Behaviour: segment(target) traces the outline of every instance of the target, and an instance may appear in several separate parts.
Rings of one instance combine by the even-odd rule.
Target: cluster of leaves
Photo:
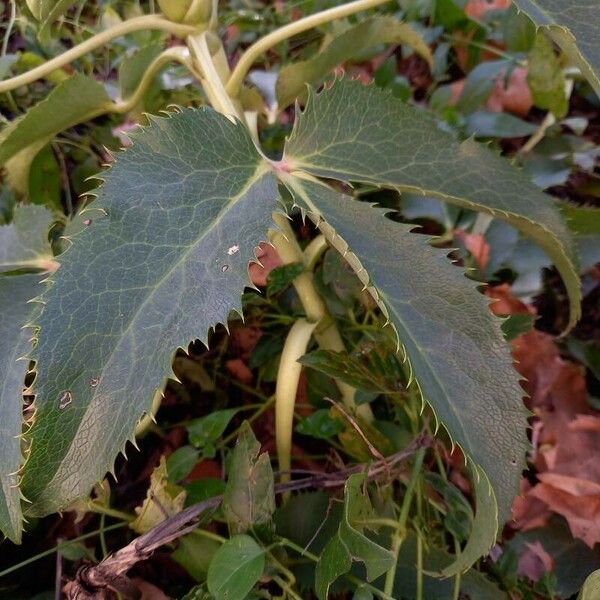
[[[529,296],[541,288],[540,268],[554,264],[569,298],[556,323],[570,331],[581,312],[580,274],[597,261],[597,213],[565,204],[561,209],[538,188],[561,186],[571,193],[573,168],[586,179],[574,193],[591,195],[596,144],[586,138],[561,133],[586,129],[585,117],[567,115],[573,73],[563,67],[568,57],[597,91],[597,50],[588,26],[598,8],[591,2],[575,20],[567,19],[550,3],[542,13],[537,2],[516,2],[550,37],[514,7],[478,13],[473,2],[438,1],[402,3],[401,13],[347,21],[285,47],[269,58],[284,63],[276,80],[260,69],[251,74],[256,88],[243,88],[239,103],[260,113],[264,158],[248,129],[207,107],[178,109],[163,117],[141,116],[171,105],[204,105],[201,92],[180,67],[162,69],[138,99],[137,88],[166,45],[166,35],[145,33],[108,53],[108,76],[117,73],[118,97],[127,104],[126,127],[138,119],[147,126],[130,134],[131,146],[102,177],[96,200],[73,214],[73,197],[90,189],[84,179],[110,157],[100,147],[116,148],[120,109],[110,88],[101,84],[100,60],[89,62],[91,74],[53,72],[38,92],[46,98],[22,114],[13,97],[5,99],[13,117],[0,135],[0,162],[5,168],[7,225],[0,228],[0,410],[2,414],[0,527],[11,540],[20,541],[23,515],[36,527],[36,519],[69,507],[81,515],[97,513],[125,520],[134,532],[144,533],[189,505],[222,494],[224,500],[205,526],[182,538],[172,556],[198,584],[185,598],[240,598],[354,593],[354,597],[505,598],[506,592],[569,597],[597,564],[597,554],[576,547],[586,566],[569,581],[513,564],[551,528],[550,512],[514,528],[535,530],[517,534],[485,575],[470,567],[494,545],[500,526],[509,521],[529,446],[522,392],[505,337],[514,338],[532,326],[531,310],[493,310],[512,317],[502,322],[491,314],[478,284],[511,282],[514,290]],[[292,496],[276,508],[272,463],[241,416],[249,409],[268,446],[272,386],[287,328],[304,310],[291,284],[308,273],[352,352],[312,349],[304,358],[306,407],[298,398],[298,440],[322,457],[336,449],[346,461],[367,462],[401,451],[421,430],[443,428],[433,449],[416,457],[412,470],[400,472],[401,489],[374,487],[360,474],[350,476],[339,504],[320,491]],[[159,444],[158,455],[170,454],[151,475],[145,498],[127,499],[119,511],[106,487],[96,487],[127,443],[157,427],[142,418],[164,394],[176,405],[193,406],[194,389],[211,400],[199,414],[187,407],[177,441]],[[588,495],[595,494],[595,473],[570,470],[580,457],[563,457],[568,441],[545,459],[527,499],[565,517],[573,534],[593,546],[598,540],[591,502],[574,509],[584,479]],[[311,262],[285,264],[258,278],[255,252],[273,227],[272,215],[286,208],[308,240],[321,234],[330,248]],[[80,19],[97,25],[97,4],[27,2],[34,20],[24,20],[23,33],[50,54],[59,53],[52,31],[59,16],[75,15],[71,43],[78,43]],[[275,11],[255,21],[232,5],[226,14],[229,52],[256,39],[283,17]],[[575,423],[596,433],[595,416],[584,394],[567,413],[567,426],[547,416],[548,400],[529,390],[546,438]],[[516,148],[521,171],[472,136],[505,140],[533,136]],[[374,422],[343,411],[336,382],[357,389],[356,402],[372,406]],[[339,64],[376,84],[369,88],[345,78],[314,92]],[[598,358],[590,344],[573,341],[572,352],[593,370]],[[528,89],[528,107],[503,104],[512,85]],[[259,407],[231,402],[228,389],[237,387],[261,399]],[[454,240],[464,249],[453,257],[474,268],[468,279],[446,256]],[[195,338],[207,346],[212,328],[211,351],[172,355]],[[105,23],[137,9],[125,3],[104,10]],[[90,558],[86,547],[75,544],[60,550],[67,559]],[[3,63],[18,73],[32,63],[16,52]],[[426,68],[428,77],[398,74],[398,63]],[[532,107],[549,112],[541,126],[524,119]],[[590,88],[582,81],[575,92],[597,105]],[[158,418],[160,438],[178,421]],[[228,343],[220,326],[230,321],[235,335]],[[303,103],[290,133],[291,104]],[[243,291],[266,283],[266,297]],[[414,233],[415,221],[440,238]],[[431,113],[408,101],[427,99]],[[240,341],[251,330],[258,332],[251,342]],[[198,473],[201,465],[213,470],[208,478]],[[247,326],[235,326],[244,310]],[[242,352],[235,354],[236,329]],[[443,444],[460,446],[451,455]],[[549,550],[534,555],[543,563]],[[582,37],[576,48],[570,32]],[[538,583],[524,584],[523,573]],[[502,60],[485,60],[488,51]]]

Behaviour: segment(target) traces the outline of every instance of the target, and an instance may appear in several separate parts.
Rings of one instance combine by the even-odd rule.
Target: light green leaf
[[[532,19],[535,24],[546,29],[552,38],[581,70],[600,97],[600,37],[598,33],[598,23],[600,23],[600,3],[596,0],[515,0],[515,5]]]
[[[266,236],[277,201],[277,184],[259,155],[246,128],[209,109],[187,109],[166,118],[151,118],[151,125],[132,133],[133,147],[118,156],[114,167],[105,173],[105,184],[98,190],[98,198],[81,216],[85,226],[59,261],[63,264],[44,298],[45,307],[39,322],[41,329],[34,357],[37,363],[35,424],[28,434],[31,448],[22,483],[24,494],[32,503],[30,513],[45,514],[58,510],[83,495],[111,468],[116,455],[132,437],[137,422],[150,407],[155,392],[169,375],[172,358],[178,346],[186,346],[195,336],[206,344],[209,329],[226,321],[231,310],[241,312],[241,293],[249,281],[248,264],[255,256],[255,249]]]
[[[360,523],[371,517],[372,508],[368,497],[362,488],[365,480],[363,474],[356,474],[349,477],[345,485],[344,512],[337,533],[329,542],[323,551],[316,568],[315,579],[315,590],[320,600],[326,600],[330,585],[342,575],[348,572],[352,565],[352,561],[359,561],[364,563],[366,570],[367,580],[372,581],[379,577],[391,567],[394,561],[393,554],[370,539],[362,532],[364,526]]]
[[[5,164],[7,160],[30,145],[42,139],[48,141],[60,132],[76,124],[90,119],[104,112],[107,104],[110,100],[103,85],[92,78],[76,73],[71,77],[55,87],[45,99],[34,106],[22,117],[11,123],[2,133],[0,141],[0,165]]]
[[[544,33],[538,31],[533,48],[529,55],[529,66],[527,76],[527,82],[531,90],[535,106],[551,111],[558,119],[563,118],[568,110],[568,102],[565,92],[565,79],[560,62],[547,38]]]
[[[523,392],[501,329],[501,321],[490,313],[488,300],[477,291],[477,283],[466,278],[461,271],[449,263],[445,251],[431,248],[426,237],[410,233],[411,226],[394,222],[386,218],[383,211],[344,196],[317,182],[292,177],[287,182],[297,203],[307,210],[331,244],[342,253],[374,298],[398,335],[424,399],[428,402],[454,441],[480,466],[489,479],[498,504],[500,524],[509,519],[513,497],[517,494],[527,446],[526,411],[522,402]],[[493,541],[493,536],[479,542],[489,549]],[[495,513],[492,519],[494,534],[497,526]]]
[[[580,593],[578,600],[598,600],[600,597],[600,570],[597,570],[588,576]]]
[[[230,422],[237,412],[237,409],[227,409],[225,410],[215,411],[203,417],[191,421],[187,424],[187,428],[190,442],[195,446],[204,450],[203,455],[211,459],[215,454],[216,450],[213,444],[219,440]]]
[[[18,175],[12,175],[13,180],[16,176],[21,181],[27,181],[31,163],[39,151],[60,132],[79,123],[86,121],[106,112],[110,100],[104,86],[92,78],[77,73],[68,79],[56,86],[48,96],[29,110],[26,114],[12,122],[0,134],[0,166],[6,165],[8,169],[18,171]]]
[[[24,381],[29,361],[23,358],[30,353],[32,330],[25,327],[32,315],[35,305],[28,302],[40,293],[40,275],[29,274],[14,276],[0,276],[0,455],[2,459],[0,463],[0,531],[15,543],[20,543],[22,526],[21,501],[16,474],[22,463],[20,436],[23,422],[22,414],[23,406],[22,402]]]
[[[207,579],[208,589],[216,600],[244,600],[262,574],[265,566],[265,560],[264,551],[253,538],[247,535],[236,535],[223,544],[215,554],[209,566]]]
[[[579,319],[581,297],[577,265],[577,252],[570,235],[552,198],[539,191],[524,173],[486,147],[469,139],[460,144],[448,133],[440,130],[431,116],[398,100],[383,91],[344,80],[317,95],[313,92],[305,110],[296,121],[293,133],[286,146],[283,162],[286,168],[303,170],[315,175],[349,182],[358,181],[385,186],[438,198],[465,208],[482,211],[509,222],[538,243],[553,260],[563,278],[571,301],[570,327]]]
[[[223,512],[231,530],[237,533],[245,532],[254,526],[269,524],[275,511],[274,478],[268,453],[260,453],[260,444],[256,439],[247,421],[242,427],[232,458],[222,505]]]
[[[30,269],[51,270],[55,265],[51,248],[48,237],[49,229],[53,219],[53,214],[43,206],[18,204],[14,209],[12,223],[0,227],[0,272],[12,271],[22,269]]]
[[[191,446],[187,445],[177,449],[168,457],[166,463],[169,482],[179,482],[188,476],[191,472],[199,459],[199,452]]]
[[[135,508],[136,518],[130,523],[130,527],[139,534],[145,533],[156,527],[166,519],[179,513],[183,509],[186,495],[185,491],[180,487],[169,482],[166,460],[162,456],[159,465],[153,470],[150,480],[150,484],[145,498],[141,506]]]
[[[339,64],[347,61],[374,46],[381,44],[408,44],[431,65],[432,59],[430,49],[417,32],[409,25],[398,21],[390,16],[381,16],[366,20],[352,27],[331,41],[320,53],[308,60],[287,65],[282,68],[276,84],[276,90],[279,108],[283,109],[297,99],[302,101],[306,99],[306,84],[317,84]]]

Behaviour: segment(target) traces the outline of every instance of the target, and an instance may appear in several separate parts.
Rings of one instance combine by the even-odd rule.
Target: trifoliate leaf
[[[173,355],[179,346],[185,347],[196,337],[206,344],[209,329],[226,321],[231,310],[241,312],[241,293],[249,281],[248,264],[255,256],[255,249],[266,236],[277,201],[277,184],[257,151],[246,128],[209,109],[187,109],[166,118],[151,118],[151,125],[132,134],[133,147],[118,156],[97,198],[81,216],[84,226],[60,260],[62,265],[44,299],[45,307],[41,317],[39,340],[34,356],[37,363],[36,394],[36,420],[28,435],[31,448],[22,483],[25,496],[32,502],[30,512],[37,514],[53,513],[86,493],[111,468],[116,455],[132,437],[137,421],[150,409],[155,392],[169,375]]]
[[[283,163],[287,168],[306,171],[313,175],[350,182],[357,181],[425,194],[469,209],[482,211],[509,222],[538,243],[553,260],[564,280],[571,302],[570,327],[579,319],[581,297],[577,265],[577,251],[553,199],[537,189],[525,174],[487,148],[470,139],[458,144],[449,133],[441,131],[430,116],[375,88],[344,80],[317,95],[313,92],[305,110],[296,121],[294,131],[286,146]]]

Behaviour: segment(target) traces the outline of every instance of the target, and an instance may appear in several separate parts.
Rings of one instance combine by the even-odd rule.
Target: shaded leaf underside
[[[489,149],[469,139],[459,144],[450,134],[441,130],[429,115],[394,98],[389,93],[343,79],[330,89],[317,94],[312,91],[305,111],[298,117],[291,137],[286,145],[284,159],[289,168],[302,170],[316,176],[351,182],[364,182],[433,196],[465,208],[486,212],[511,223],[541,246],[552,259],[563,277],[571,302],[570,327],[576,322],[580,314],[580,291],[577,253],[570,235],[552,198],[536,189],[526,175]]]
[[[206,344],[209,328],[226,321],[231,310],[241,311],[240,295],[249,281],[247,267],[260,241],[264,240],[278,199],[275,179],[266,169],[246,129],[209,109],[185,110],[166,118],[152,118],[151,126],[132,134],[133,147],[119,156],[114,167],[107,172],[97,200],[90,207],[91,220],[60,260],[62,265],[44,299],[46,305],[40,319],[39,342],[33,357],[36,361],[36,419],[28,437],[32,445],[21,488],[31,502],[31,514],[46,514],[60,509],[82,495],[112,467],[114,458],[132,436],[135,426],[170,371],[171,359],[176,349],[197,337]]]
[[[449,263],[445,251],[429,247],[426,237],[410,233],[410,226],[394,222],[385,217],[383,211],[340,194],[317,182],[292,178],[289,187],[297,204],[309,211],[331,244],[343,254],[372,294],[398,334],[423,395],[452,437],[483,469],[490,481],[496,497],[501,523],[509,518],[512,499],[517,494],[527,446],[526,413],[522,400],[523,393],[497,318],[488,309],[489,302],[463,274]]]

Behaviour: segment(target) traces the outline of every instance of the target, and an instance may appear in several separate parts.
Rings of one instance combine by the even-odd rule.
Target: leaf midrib
[[[177,270],[193,252],[206,236],[220,223],[222,219],[228,212],[248,191],[269,169],[266,163],[258,156],[257,167],[248,181],[238,194],[229,200],[218,213],[212,225],[208,228],[198,237],[188,247],[173,264],[153,286],[150,292],[134,312],[131,317],[127,326],[119,335],[120,340],[129,334],[137,318],[142,312],[147,305],[154,297],[157,290],[171,274]],[[114,355],[119,350],[119,343],[117,342],[104,362],[104,366],[101,372],[101,380],[107,365],[111,362]],[[90,403],[100,391],[101,386],[98,386],[90,399]],[[49,483],[54,480],[53,476]]]
[[[447,404],[455,415],[465,440],[469,439],[463,424],[454,406],[449,397],[446,393],[441,381],[429,361],[426,354],[422,352],[418,344],[403,320],[399,317],[397,312],[391,308],[391,304],[387,300],[386,295],[376,286],[371,283],[372,287],[376,290],[380,301],[385,304],[386,309],[394,314],[403,327],[406,334],[412,341],[419,353],[441,392]],[[290,185],[300,194],[303,199],[322,220],[318,209],[312,202],[302,186],[300,178],[292,177],[285,181]],[[422,397],[432,407],[431,403],[423,395],[420,384],[419,388]],[[337,231],[336,233],[346,244],[349,248],[348,242]],[[398,331],[395,332],[399,342],[401,342]],[[370,272],[361,264],[362,268],[368,273]],[[472,449],[469,447],[467,452],[472,453]],[[374,298],[377,304],[377,298]],[[407,359],[410,360],[407,354]]]

